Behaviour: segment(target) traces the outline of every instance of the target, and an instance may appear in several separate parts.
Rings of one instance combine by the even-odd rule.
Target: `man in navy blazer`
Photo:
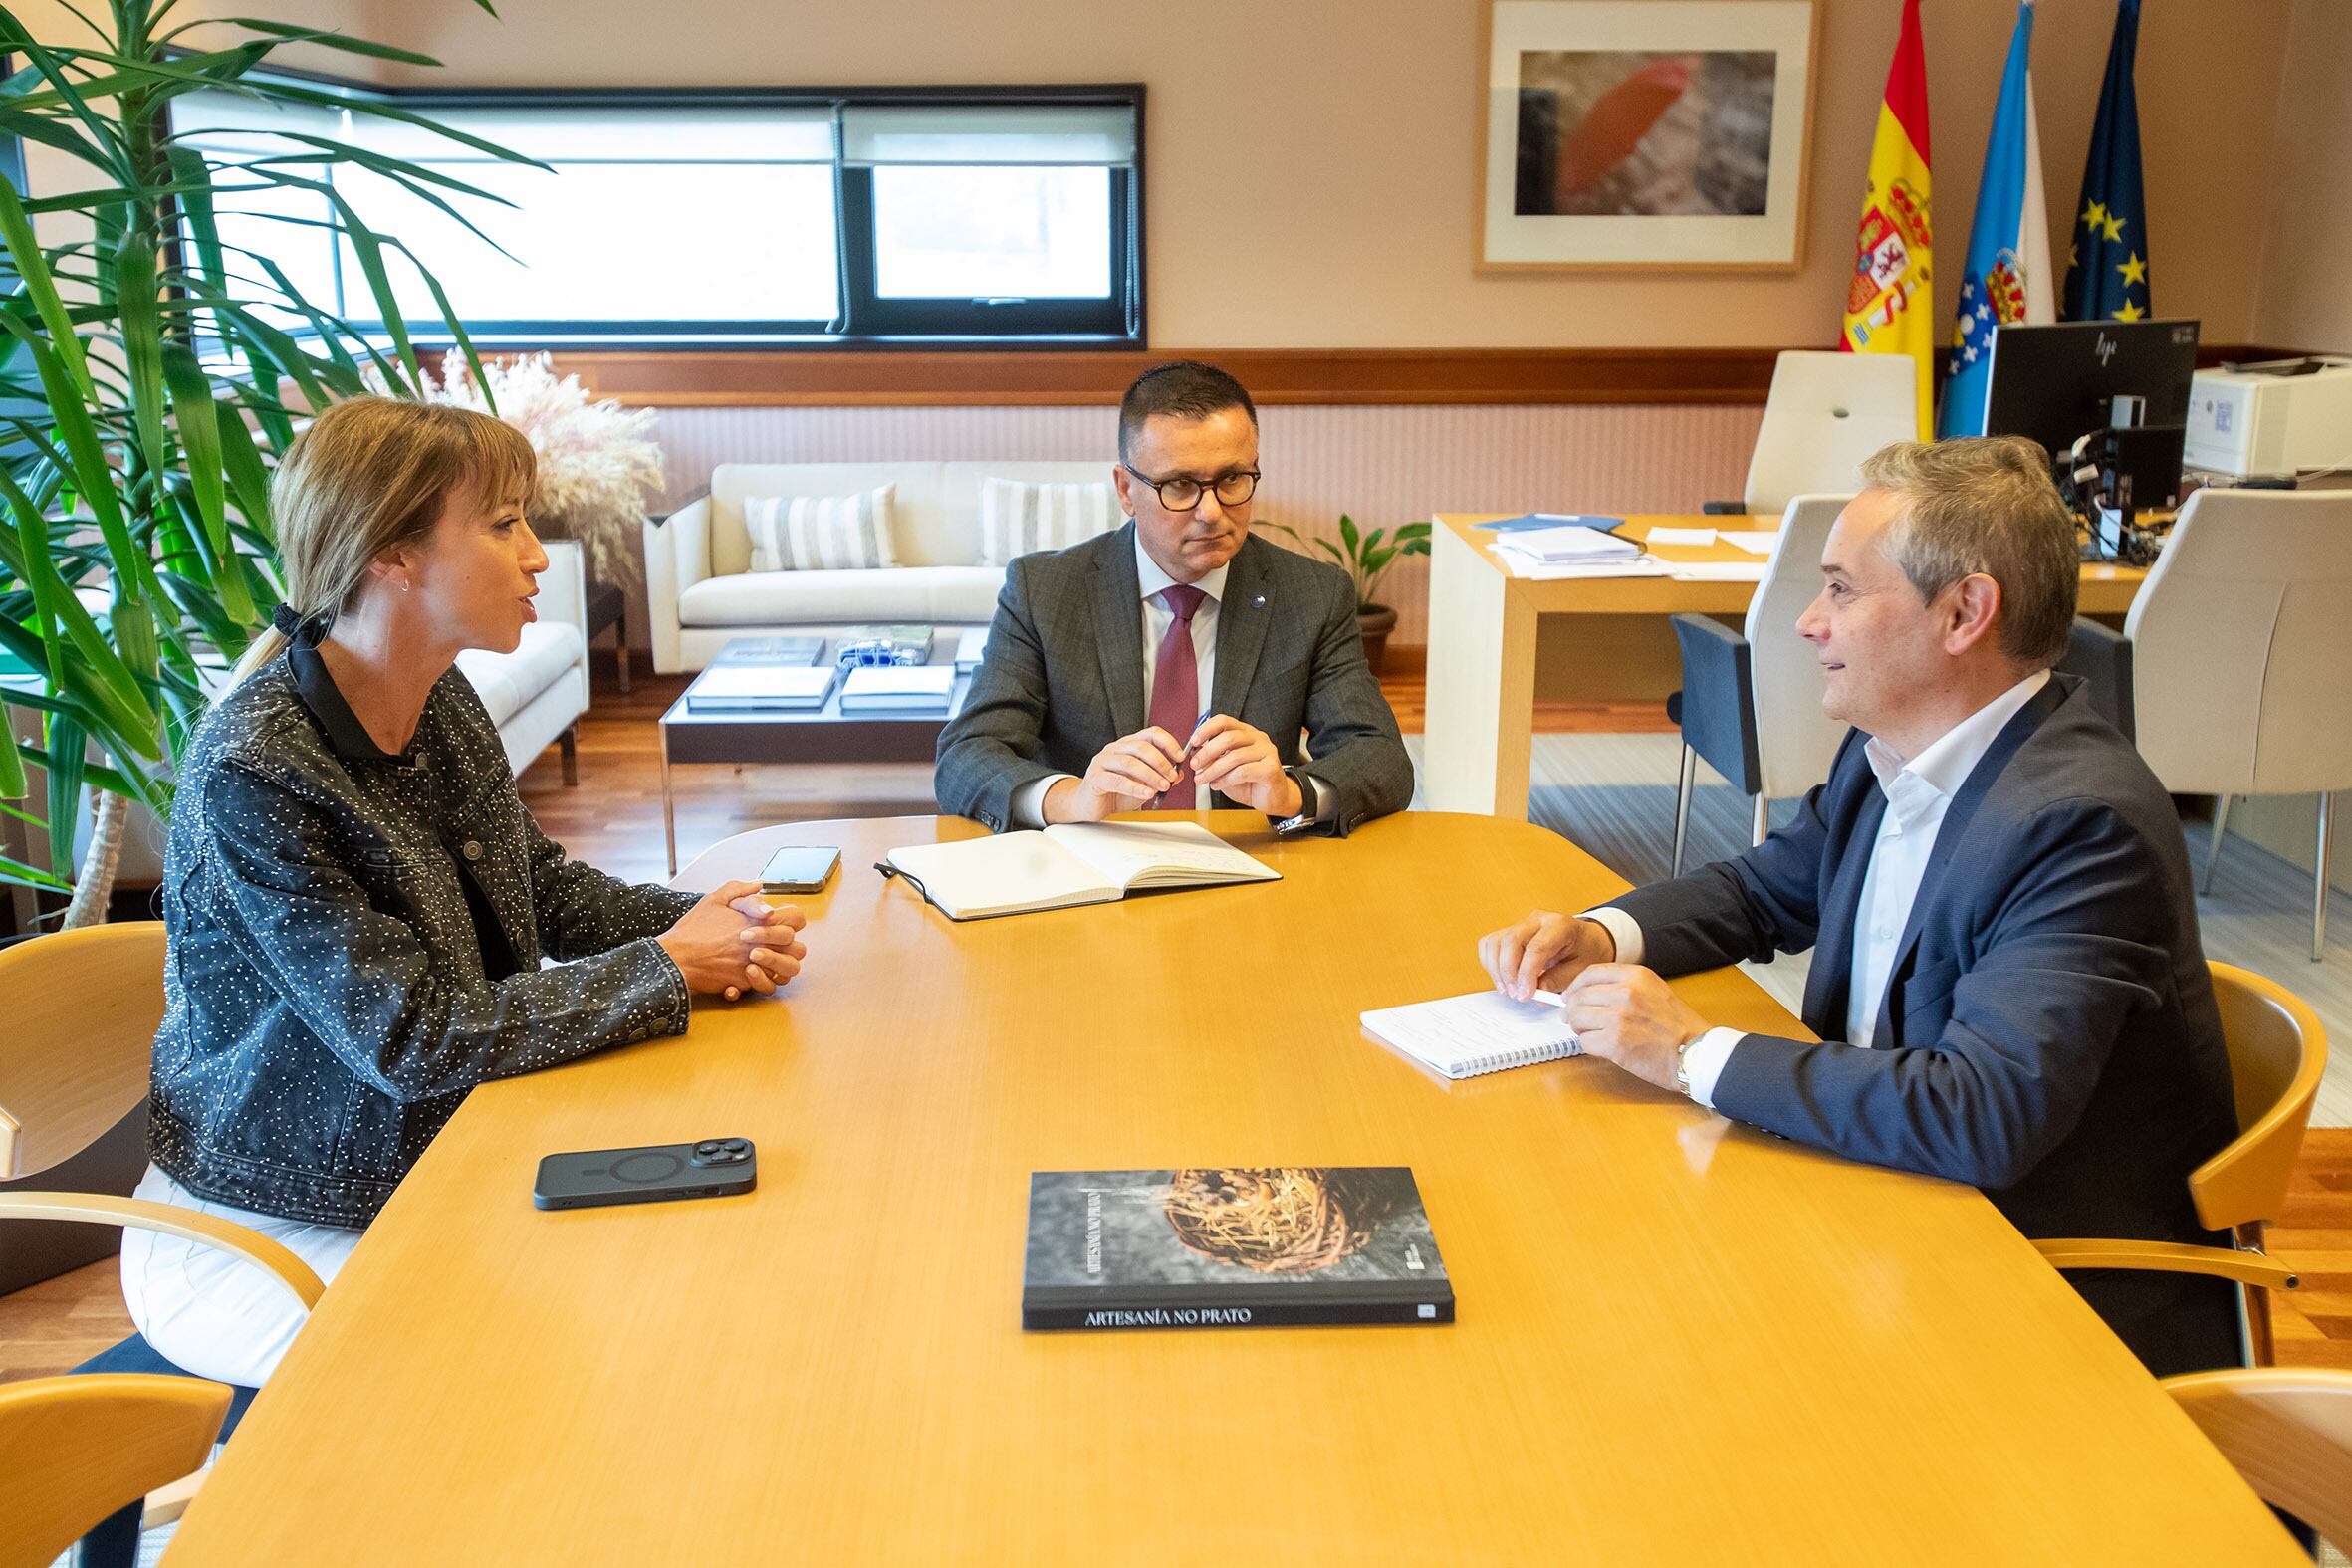
[[[2225,1244],[2197,1224],[2186,1179],[2236,1132],[2230,1070],[2198,929],[2185,843],[2169,796],[2126,739],[2092,712],[2081,682],[2050,672],[2066,644],[2078,578],[2073,527],[2034,443],[2000,438],[1890,446],[1863,469],[1868,488],[1839,516],[1823,554],[1824,588],[1798,622],[1827,674],[1826,712],[1855,726],[1794,820],[1750,851],[1576,917],[1538,912],[1481,942],[1482,960],[1507,994],[1556,986],[1586,1051],[1739,1120],[1852,1158],[1975,1184],[2028,1236],[2109,1236]],[[2159,1375],[2238,1362],[2232,1287],[2200,1276],[2100,1270],[2068,1276],[2117,1333]],[[1814,948],[1802,1015],[1819,1044],[1712,1027],[1658,978]]]

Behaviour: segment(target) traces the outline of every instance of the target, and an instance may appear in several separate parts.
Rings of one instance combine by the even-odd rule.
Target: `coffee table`
[[[706,668],[659,720],[662,803],[668,871],[674,876],[678,866],[671,771],[673,764],[883,763],[932,761],[940,732],[961,708],[971,683],[968,675],[957,677],[945,711],[841,713],[839,683],[819,710],[697,713],[690,706],[695,691],[710,672]],[[953,666],[961,626],[933,629],[930,664]],[[711,667],[716,669],[745,638],[729,641]],[[837,654],[839,638],[826,638],[824,658]]]

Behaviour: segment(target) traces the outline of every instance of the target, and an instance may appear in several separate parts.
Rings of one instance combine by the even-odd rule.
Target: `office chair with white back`
[[[1740,504],[1709,503],[1708,512],[1742,511],[1760,515],[1779,514],[1799,494],[1857,492],[1862,461],[1891,443],[1918,439],[1915,361],[1904,355],[1792,350],[1779,353]]]
[[[1762,842],[1767,827],[1767,800],[1797,795],[1823,782],[1847,727],[1821,711],[1825,682],[1815,650],[1796,632],[1797,619],[1821,588],[1820,564],[1828,532],[1852,495],[1801,495],[1791,500],[1741,633],[1703,615],[1677,614],[1671,618],[1681,651],[1683,686],[1669,710],[1681,725],[1684,742],[1670,874],[1680,875],[1697,761],[1703,760],[1752,798],[1752,842]]]
[[[2323,957],[2332,797],[2352,781],[2352,493],[2205,489],[2191,497],[2130,609],[2123,634],[2078,619],[2070,662],[2090,656],[2114,689],[2106,700],[2130,715],[2137,748],[2169,792],[2216,795],[2216,820],[2202,881],[2209,885],[2233,796],[2240,794],[2316,794],[2319,802],[2313,897],[2312,959]]]

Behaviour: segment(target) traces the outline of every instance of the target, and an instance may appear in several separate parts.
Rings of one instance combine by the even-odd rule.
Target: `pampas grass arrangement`
[[[624,409],[616,399],[592,400],[576,375],[556,375],[548,352],[483,362],[495,409],[485,400],[461,354],[452,351],[443,358],[440,379],[424,378],[426,399],[493,413],[528,437],[538,459],[537,489],[527,511],[535,529],[582,543],[592,577],[607,581],[633,580],[640,567],[635,543],[647,503],[662,494],[663,466],[659,448],[650,437],[657,413],[650,409]]]

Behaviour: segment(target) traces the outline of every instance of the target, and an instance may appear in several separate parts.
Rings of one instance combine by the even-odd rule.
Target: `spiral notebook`
[[[1360,1024],[1377,1038],[1451,1080],[1582,1054],[1580,1044],[1559,1009],[1559,993],[1538,990],[1530,1002],[1518,1002],[1490,990],[1434,1001],[1361,1012]]]

